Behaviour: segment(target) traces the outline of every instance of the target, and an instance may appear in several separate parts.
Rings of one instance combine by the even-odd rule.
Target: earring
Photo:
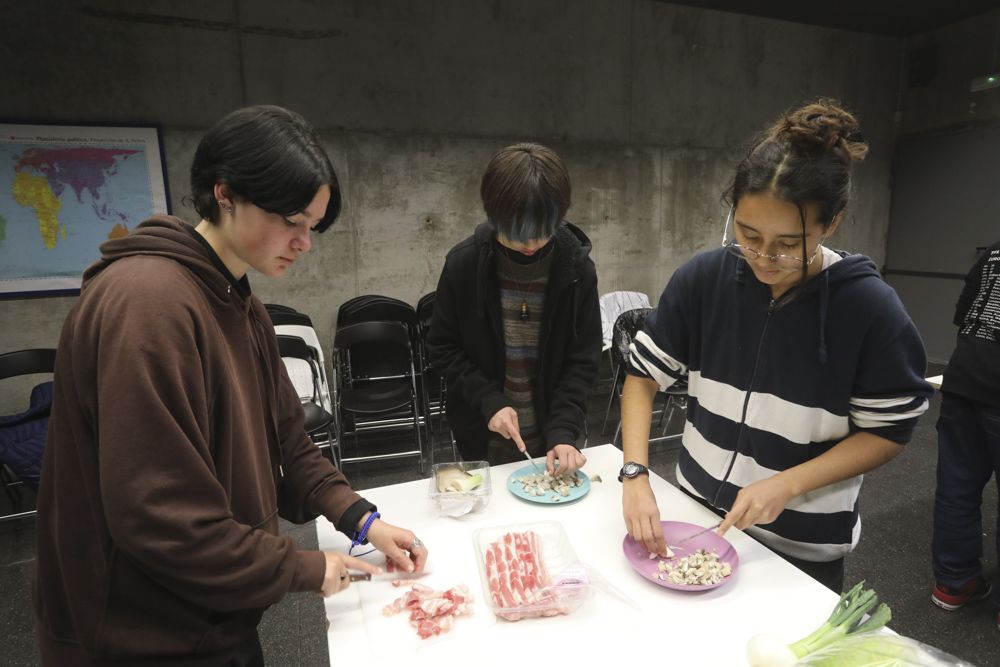
[[[233,214],[234,209],[231,205],[227,206],[222,199],[217,201],[219,206],[225,213],[229,214]]]

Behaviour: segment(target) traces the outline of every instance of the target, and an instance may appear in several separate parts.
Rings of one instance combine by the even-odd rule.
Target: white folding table
[[[601,479],[582,500],[566,505],[538,505],[515,497],[505,486],[510,473],[528,464],[524,461],[492,468],[493,499],[484,510],[458,518],[438,517],[428,497],[428,479],[367,490],[362,494],[378,506],[386,521],[413,530],[429,548],[428,574],[420,582],[439,590],[466,583],[475,598],[473,617],[459,617],[452,631],[430,640],[420,640],[404,615],[384,616],[381,608],[406,591],[385,581],[360,582],[326,600],[330,657],[333,665],[359,664],[448,665],[594,664],[616,660],[631,664],[742,666],[746,641],[756,633],[771,633],[791,644],[824,623],[838,596],[738,530],[726,533],[741,559],[732,580],[717,589],[695,593],[670,590],[645,579],[632,569],[623,553],[622,488],[616,477],[622,462],[622,452],[610,444],[584,449],[588,462],[583,471]],[[496,619],[486,604],[471,534],[478,528],[509,525],[517,527],[541,521],[557,521],[563,526],[578,558],[599,573],[617,593],[595,583],[593,596],[573,614],[512,622]],[[674,520],[709,526],[719,519],[655,473],[650,480],[664,520]],[[350,542],[323,518],[317,524],[320,549],[346,551]]]

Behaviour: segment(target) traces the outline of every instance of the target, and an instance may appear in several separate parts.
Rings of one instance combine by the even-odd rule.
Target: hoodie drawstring
[[[828,308],[829,294],[829,271],[823,271],[821,274],[822,279],[820,285],[819,341],[818,356],[819,363],[822,365],[826,364],[828,357],[825,335]]]
[[[829,271],[825,270],[819,276],[819,333],[818,360],[821,365],[826,365],[828,358],[828,351],[826,341],[826,329],[828,310],[830,285],[829,278]],[[747,272],[746,261],[738,261],[735,270],[735,279],[738,284],[745,284]],[[787,300],[779,299],[779,307],[785,304]]]

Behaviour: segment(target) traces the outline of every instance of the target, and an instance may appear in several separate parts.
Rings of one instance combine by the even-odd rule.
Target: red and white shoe
[[[953,611],[972,603],[986,599],[991,594],[992,586],[982,576],[978,576],[968,582],[960,588],[955,588],[936,583],[931,595],[931,601],[939,607],[948,611]]]

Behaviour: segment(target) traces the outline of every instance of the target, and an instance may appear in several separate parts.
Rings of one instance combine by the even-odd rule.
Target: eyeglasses
[[[755,261],[762,258],[770,261],[776,269],[787,271],[801,271],[803,267],[811,265],[817,256],[826,236],[821,238],[811,256],[806,260],[799,256],[763,253],[749,246],[736,243],[734,231],[734,240],[728,240],[728,231],[733,220],[735,207],[731,207],[725,223],[722,241],[722,245],[729,253],[750,261]]]

